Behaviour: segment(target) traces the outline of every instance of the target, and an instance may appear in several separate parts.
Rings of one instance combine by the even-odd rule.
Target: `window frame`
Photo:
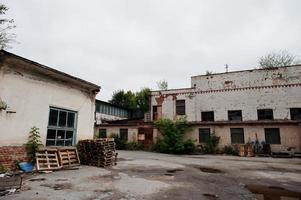
[[[46,138],[46,146],[71,146],[75,145],[76,138],[78,117],[78,113],[75,111],[70,110],[62,108],[54,107],[50,106],[49,109],[48,123],[47,127]],[[50,125],[50,118],[51,114],[49,113],[53,110],[57,111],[57,118],[56,125]],[[59,125],[60,121],[60,112],[66,112],[66,119],[65,126],[61,126]],[[68,125],[68,121],[69,113],[70,113],[74,114],[73,123],[73,127],[69,127]],[[48,135],[51,130],[54,131],[55,131],[55,138],[53,139],[48,137]],[[58,136],[59,132],[64,132],[64,139],[59,139]],[[73,132],[73,134],[71,139],[66,139],[68,132]],[[54,142],[54,145],[48,145],[49,142]],[[66,142],[68,142],[71,141],[70,145],[66,145]],[[63,142],[63,145],[58,145],[59,142]]]
[[[243,121],[242,114],[242,110],[228,110],[228,120],[231,121]],[[239,113],[240,114],[239,118],[240,116],[240,119],[233,119],[233,116],[230,115],[235,115],[235,113]]]
[[[290,108],[290,114],[291,120],[301,120],[301,108]]]
[[[281,144],[280,128],[264,128],[265,137],[265,141],[267,144]],[[273,130],[277,130],[276,133],[277,135],[278,133],[277,138],[277,142],[274,142],[274,139],[272,139],[273,141],[273,143],[270,142],[272,141],[269,141],[271,137],[272,136],[268,136],[268,137],[266,136],[272,132],[267,132],[269,129],[269,131]]]
[[[199,128],[199,136],[198,140],[199,138],[199,143],[205,143],[210,139],[211,133],[211,129],[209,128]],[[208,136],[207,140],[202,141],[204,140],[202,139],[201,138],[201,134],[205,134],[203,133],[208,134],[210,135]],[[208,131],[208,133],[205,132],[201,133],[201,130],[206,131]],[[205,138],[207,137],[206,135]]]
[[[260,120],[274,120],[274,116],[273,109],[268,109],[269,108],[265,109],[257,109],[257,119]],[[271,111],[271,118],[267,118],[266,115],[267,117],[267,113],[259,113],[263,111]]]
[[[128,141],[128,128],[120,128],[119,131],[119,136],[122,141]],[[126,139],[123,139],[122,133],[123,135],[125,132],[123,133],[121,132],[126,130],[126,135],[127,133]]]
[[[176,115],[186,115],[186,101],[182,99],[180,100],[176,100]],[[178,104],[182,104],[183,105],[178,105]]]
[[[201,111],[201,121],[206,122],[214,122],[215,120],[215,116],[214,111]],[[203,119],[205,118],[204,115],[206,114],[210,114],[208,113],[212,113],[212,117],[211,115],[212,119],[211,121],[211,119],[207,120]]]
[[[245,144],[245,139],[244,128],[230,128],[230,134],[231,144]],[[237,136],[234,137],[234,134],[240,134],[242,133],[242,141],[234,141],[234,138],[237,138]],[[235,131],[239,131],[237,130],[242,130],[242,132],[234,132]],[[241,139],[240,137],[239,139]]]

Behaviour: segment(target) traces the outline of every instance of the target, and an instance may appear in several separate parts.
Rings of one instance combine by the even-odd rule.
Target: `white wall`
[[[301,79],[301,66],[282,67],[273,69],[263,70],[264,69],[258,70],[252,70],[236,72],[232,72],[219,74],[195,76],[191,77],[191,87],[195,87],[199,90],[216,90],[221,89],[240,88],[261,86],[278,85],[289,84],[293,84],[300,83]]]
[[[197,89],[192,88],[188,89],[164,91],[158,92],[152,92],[152,97],[151,102],[152,106],[157,105],[156,98],[160,97],[164,99],[162,106],[162,116],[168,118],[175,119],[175,99],[180,100],[185,99],[187,121],[201,121],[201,111],[214,111],[215,121],[223,121],[228,120],[228,110],[242,110],[242,116],[244,121],[249,120],[257,120],[257,109],[261,109],[266,108],[273,109],[274,119],[290,119],[290,113],[289,109],[295,107],[301,107],[301,85],[297,85],[288,87],[279,87],[277,82],[276,87],[260,87],[230,90],[224,90],[213,91],[209,90],[205,91],[199,91],[198,87]],[[286,79],[286,83],[297,83],[301,84],[301,66],[297,67],[289,67],[280,70],[283,77],[291,77]],[[252,79],[253,72],[248,72],[243,76],[238,77],[235,73],[226,74],[230,80],[238,81],[239,78],[242,81]],[[263,74],[267,77],[272,76],[271,72],[278,74],[277,70],[271,70],[264,71],[260,70],[255,73],[260,77],[259,72]],[[219,85],[215,85],[214,89],[218,89]],[[208,85],[213,85],[218,83],[213,81],[213,83]],[[287,74],[285,73],[285,69],[289,69]],[[295,69],[295,74],[291,71]],[[224,80],[219,74],[221,80]],[[203,88],[207,87],[206,84]],[[271,80],[268,77],[267,80]],[[257,82],[254,79],[253,82]]]
[[[95,107],[93,98],[78,89],[72,87],[47,78],[33,75],[18,69],[17,71],[11,68],[0,66],[0,98],[7,103],[9,107],[8,110],[14,111],[17,113],[6,113],[6,111],[0,111],[0,146],[13,145],[18,145],[26,143],[30,128],[34,126],[40,128],[41,139],[45,145],[49,111],[50,106],[72,110],[78,112],[77,133],[76,140],[83,139],[89,139],[93,138],[94,114]]]

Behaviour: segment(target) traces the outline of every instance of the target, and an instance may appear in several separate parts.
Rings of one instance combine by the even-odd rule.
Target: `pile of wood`
[[[79,155],[78,157],[77,149],[74,147],[58,147],[56,148],[52,147],[50,148],[43,148],[39,149],[36,153],[36,163],[37,169],[38,171],[49,170],[58,170],[64,168],[64,169],[69,168],[73,168],[79,166],[80,164]]]
[[[118,155],[115,148],[115,143],[113,138],[102,138],[104,139],[88,140],[83,140],[79,141],[78,146],[79,144],[79,156],[82,164],[95,166],[99,167],[103,167],[112,166],[117,164],[117,155]]]

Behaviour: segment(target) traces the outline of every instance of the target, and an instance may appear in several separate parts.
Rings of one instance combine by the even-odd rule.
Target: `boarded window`
[[[301,108],[290,108],[291,120],[301,120]]]
[[[271,144],[281,144],[280,136],[280,132],[279,128],[265,128],[265,139],[266,143]]]
[[[228,111],[228,120],[231,121],[242,121],[242,111],[240,110],[230,110],[232,111]]]
[[[244,141],[244,129],[242,128],[232,128],[230,129],[231,135],[231,143],[234,144],[242,144],[246,143]]]
[[[99,129],[99,138],[107,138],[107,130],[105,129]]]
[[[127,141],[128,139],[128,129],[120,129],[120,139],[124,141]]]
[[[271,109],[258,109],[257,112],[258,116],[258,120],[273,120],[273,110]]]
[[[209,140],[210,136],[210,128],[199,128],[199,143],[205,143]]]
[[[214,112],[212,111],[208,111],[206,112],[201,112],[201,115],[202,121],[214,121]]]
[[[185,115],[185,100],[177,100],[176,103],[176,114],[179,115]]]
[[[76,129],[76,117],[77,113],[76,112],[58,108],[50,107],[48,125],[47,131],[46,146],[70,146],[74,144]]]

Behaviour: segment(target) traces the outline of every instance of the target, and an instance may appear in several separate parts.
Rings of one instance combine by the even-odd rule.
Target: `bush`
[[[126,148],[126,143],[127,143],[126,141],[121,139],[118,134],[113,133],[108,137],[113,138],[114,138],[115,143],[116,145],[116,149],[121,150],[125,150]]]
[[[238,151],[234,149],[230,144],[229,146],[225,146],[223,149],[223,153],[229,155],[238,155]]]
[[[196,146],[193,140],[190,139],[184,142],[184,153],[188,153],[187,154],[196,152]]]
[[[173,121],[169,119],[161,119],[155,122],[155,127],[159,130],[162,135],[163,138],[157,141],[157,142],[154,146],[153,150],[158,152],[165,153],[182,154],[187,153],[191,153],[195,150],[195,146],[192,140],[183,141],[183,137],[185,133],[185,132],[189,127],[189,126],[185,118],[181,118],[183,119],[178,119],[175,121]]]
[[[217,150],[218,142],[219,144],[220,137],[214,135],[214,134],[212,135],[211,135],[206,143],[205,142],[204,149],[204,153],[213,154],[215,154]]]
[[[126,150],[143,150],[143,145],[141,143],[135,142],[127,142],[126,145]]]
[[[32,127],[30,132],[29,135],[28,141],[26,145],[27,152],[30,159],[30,162],[35,163],[36,157],[35,159],[35,155],[40,146],[42,146],[42,143],[40,139],[40,135],[39,128],[35,127]]]

